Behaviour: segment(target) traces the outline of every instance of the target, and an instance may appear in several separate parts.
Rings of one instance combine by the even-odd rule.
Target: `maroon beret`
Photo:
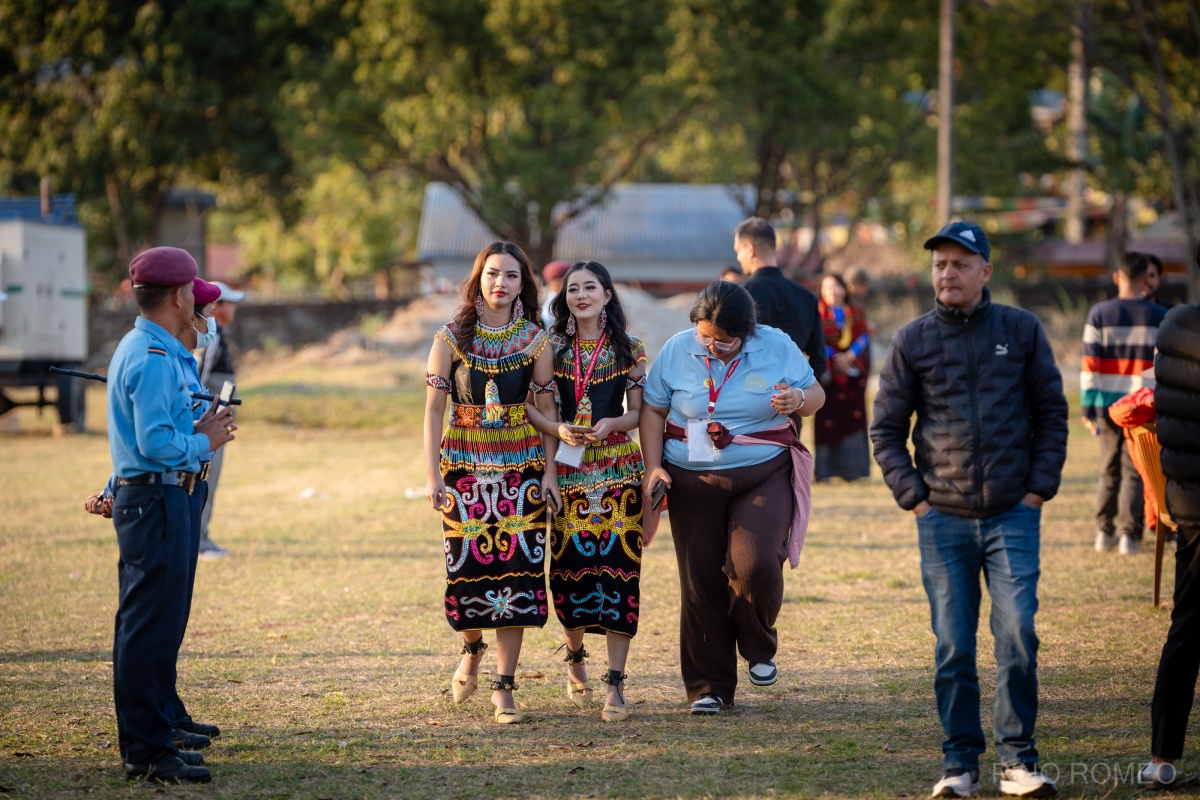
[[[130,277],[134,287],[146,285],[177,286],[193,281],[197,277],[198,269],[195,260],[186,250],[172,247],[156,247],[144,251],[135,256],[130,265]]]
[[[563,260],[555,260],[546,264],[543,269],[542,274],[544,280],[550,280],[562,278],[570,268],[571,262]]]
[[[219,299],[221,295],[221,289],[217,286],[204,280],[196,277],[193,282],[194,290],[194,305],[198,307],[212,303]]]

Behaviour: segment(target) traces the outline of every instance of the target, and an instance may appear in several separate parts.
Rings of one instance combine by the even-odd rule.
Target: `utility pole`
[[[938,112],[939,116],[937,150],[938,178],[937,210],[939,227],[945,225],[952,217],[953,179],[953,120],[954,98],[954,30],[955,0],[941,0],[939,54]]]
[[[1067,180],[1067,205],[1064,230],[1065,240],[1070,243],[1079,243],[1083,241],[1085,204],[1084,199],[1086,170],[1083,163],[1087,156],[1087,124],[1086,120],[1088,71],[1087,56],[1087,45],[1090,35],[1093,0],[1077,0],[1072,27],[1071,59],[1068,71],[1067,128],[1066,156],[1072,167]]]

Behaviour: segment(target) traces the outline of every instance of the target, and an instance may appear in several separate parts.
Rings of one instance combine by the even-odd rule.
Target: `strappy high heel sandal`
[[[578,682],[574,680],[568,667],[567,695],[568,699],[579,708],[586,708],[592,705],[592,690],[587,681]],[[577,665],[583,664],[590,655],[582,644],[578,651],[571,650],[569,644],[564,644],[559,650],[565,648],[567,654],[563,659],[565,663]]]
[[[500,724],[516,724],[524,721],[524,715],[515,706],[507,708],[496,706],[494,714],[495,721]],[[490,688],[497,691],[515,691],[519,688],[514,681],[516,676],[508,675],[498,675],[497,680],[491,681]]]
[[[629,710],[619,686],[628,676],[620,671],[610,669],[600,680],[609,685],[617,688],[618,695],[621,699],[622,705],[613,705],[606,702],[601,715],[602,721],[609,722],[620,722],[626,720],[630,714]]]
[[[451,683],[453,701],[457,704],[462,704],[478,689],[478,675],[465,674],[456,670]],[[482,638],[473,642],[465,642],[460,654],[475,657],[481,656],[488,647]]]

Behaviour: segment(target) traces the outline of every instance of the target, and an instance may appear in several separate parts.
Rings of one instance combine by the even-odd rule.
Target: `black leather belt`
[[[116,481],[118,486],[129,485],[154,485],[177,486],[184,489],[190,496],[200,473],[177,471],[178,472],[154,473],[146,473],[126,478],[118,477]]]

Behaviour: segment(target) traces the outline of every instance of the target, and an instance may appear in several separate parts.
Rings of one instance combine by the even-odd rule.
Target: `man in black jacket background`
[[[1165,495],[1167,510],[1178,527],[1174,597],[1171,624],[1159,664],[1152,705],[1152,762],[1142,769],[1138,778],[1145,785],[1159,787],[1178,784],[1173,764],[1181,755],[1200,668],[1200,306],[1186,305],[1169,310],[1159,328],[1155,361],[1155,406],[1162,469],[1167,481]]]
[[[786,333],[807,357],[815,375],[819,380],[826,370],[826,346],[815,294],[785,276],[777,264],[775,230],[766,220],[758,217],[750,217],[739,224],[735,230],[734,246],[738,262],[748,277],[742,284],[755,300],[757,322],[779,329]]]
[[[929,599],[935,637],[935,693],[945,735],[942,779],[934,786],[934,797],[966,797],[979,791],[979,758],[986,746],[980,719],[980,693],[976,664],[976,635],[981,597],[980,571],[986,575],[991,596],[997,679],[994,720],[999,786],[1003,794],[1042,797],[1057,793],[1053,781],[1040,772],[1033,734],[1037,713],[1037,636],[1034,628],[1039,574],[1041,505],[1057,493],[1066,456],[1068,410],[1059,369],[1039,320],[1028,311],[992,303],[986,284],[992,273],[989,242],[980,227],[968,222],[950,223],[924,244],[932,253],[935,309],[895,332],[882,370],[871,429],[875,457],[900,507],[916,514],[923,583]],[[915,465],[907,445],[912,415]]]

